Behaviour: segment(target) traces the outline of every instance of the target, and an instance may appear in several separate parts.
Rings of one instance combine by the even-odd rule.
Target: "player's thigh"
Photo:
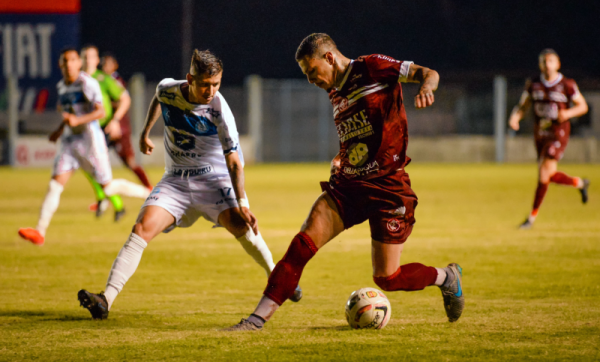
[[[393,244],[380,242],[372,239],[372,257],[373,277],[385,277],[394,274],[400,266],[401,255],[403,250],[404,244]]]
[[[75,153],[82,169],[92,175],[97,182],[102,185],[107,185],[112,179],[112,171],[110,163],[108,151],[105,144],[100,144],[100,142],[92,142],[85,144],[79,144]]]
[[[142,208],[139,215],[136,223],[133,228],[133,232],[140,236],[147,242],[151,241],[155,237],[175,223],[175,217],[170,212],[159,206],[150,205]]]
[[[68,171],[63,173],[55,175],[52,176],[52,179],[58,182],[63,186],[65,186],[68,181],[72,175],[73,175],[74,171]]]
[[[239,209],[237,207],[233,207],[222,211],[218,217],[218,223],[227,229],[234,237],[238,238],[246,234],[248,227],[246,223],[239,213]]]
[[[344,224],[340,216],[335,203],[327,192],[323,192],[317,199],[313,205],[306,220],[302,226],[301,231],[310,236],[314,243],[319,249],[344,230]]]
[[[52,178],[64,186],[70,178],[74,171],[78,169],[80,165],[77,158],[73,155],[73,147],[70,142],[64,142],[61,146],[55,158],[53,166],[52,174]]]

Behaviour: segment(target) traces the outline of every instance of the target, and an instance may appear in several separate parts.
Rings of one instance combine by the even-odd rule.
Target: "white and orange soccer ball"
[[[385,327],[389,321],[391,316],[391,305],[387,297],[380,291],[374,288],[361,288],[351,294],[347,301],[345,310],[346,318],[351,328],[358,329],[381,329]]]

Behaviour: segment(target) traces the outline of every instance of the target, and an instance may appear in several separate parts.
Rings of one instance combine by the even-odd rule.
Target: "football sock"
[[[146,188],[142,186],[126,180],[122,179],[113,179],[108,185],[104,187],[104,191],[108,196],[119,195],[131,197],[141,198],[145,198],[149,196],[150,191]]]
[[[120,251],[112,266],[107,282],[105,293],[109,308],[110,309],[114,300],[118,294],[123,288],[128,279],[134,274],[140,262],[144,250],[147,246],[146,241],[138,235],[134,233],[131,233],[127,241]]]
[[[531,223],[534,223],[537,216],[539,210],[534,208],[528,217],[528,221]]]
[[[442,270],[444,270],[446,274],[446,278],[441,286],[447,288],[451,286],[455,279],[455,276],[453,272],[447,267]]]
[[[254,315],[259,317],[266,321],[268,321],[280,306],[279,304],[278,304],[268,297],[263,295],[253,314]],[[247,319],[252,321],[252,315]]]
[[[97,201],[100,201],[106,198],[108,198],[114,207],[115,211],[121,211],[123,208],[123,201],[119,195],[113,195],[107,197],[101,185],[97,182],[95,180],[89,173],[84,171],[84,174],[90,183],[94,191]]]
[[[554,183],[564,185],[571,186],[577,188],[582,188],[583,186],[583,182],[581,178],[577,177],[572,177],[562,172],[558,171],[551,177],[550,181]]]
[[[64,189],[64,186],[57,181],[51,178],[49,185],[47,193],[42,205],[38,222],[36,229],[44,237],[46,232],[51,220],[59,205],[60,200],[60,196]]]
[[[253,313],[249,316],[248,321],[256,325],[257,327],[262,328],[266,322],[266,320],[258,315],[257,315]]]
[[[279,305],[281,305],[293,295],[298,284],[303,270],[308,261],[315,255],[318,249],[310,237],[305,232],[300,232],[295,236],[283,258],[279,261],[269,277],[268,284],[263,294],[270,299]]]
[[[447,273],[445,268],[436,268],[438,274],[436,280],[434,284],[437,286],[442,286],[444,283],[447,277]]]
[[[392,275],[385,277],[373,277],[374,282],[385,291],[396,291],[400,290],[407,291],[412,291],[421,290],[428,286],[433,285],[436,281],[438,274],[438,270],[433,267],[429,267],[419,263],[411,263],[403,265]]]
[[[548,184],[543,184],[545,183],[538,182],[538,185],[536,190],[534,202],[532,212],[530,216],[530,221],[533,222],[531,218],[532,216],[534,221],[536,219],[535,218],[544,198],[548,188]]]
[[[260,232],[256,236],[253,231],[250,227],[245,235],[238,238],[237,239],[240,243],[244,249],[265,271],[268,277],[271,273],[275,266],[273,261],[271,252],[263,239]]]
[[[137,166],[133,168],[132,169],[132,170],[146,188],[152,189],[152,185],[151,185],[147,176],[144,170],[141,166]]]

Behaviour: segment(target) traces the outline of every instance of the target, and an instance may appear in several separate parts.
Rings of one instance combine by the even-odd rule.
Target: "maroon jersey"
[[[526,85],[526,91],[529,95],[533,103],[534,116],[535,120],[534,132],[536,140],[549,139],[561,139],[568,138],[570,134],[570,122],[559,123],[557,119],[559,110],[568,108],[571,101],[580,96],[578,88],[574,80],[564,77],[560,72],[558,76],[553,82],[546,81],[541,74],[533,79]]]
[[[401,82],[406,80],[411,62],[399,61],[387,56],[375,54],[376,55],[362,56],[350,63],[340,87],[330,91],[329,97],[334,109],[334,119],[340,141],[340,150],[338,155],[339,165],[334,171],[333,178],[337,180],[367,180],[391,174],[407,165],[411,160],[405,155],[408,142],[407,120],[403,102]]]

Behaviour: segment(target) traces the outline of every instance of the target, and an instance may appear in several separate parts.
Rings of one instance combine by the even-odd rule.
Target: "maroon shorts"
[[[568,143],[569,137],[565,137],[545,138],[536,138],[535,143],[538,159],[539,160],[546,158],[551,159],[558,160],[562,159]]]
[[[106,134],[106,139],[108,147],[114,148],[117,153],[124,163],[129,158],[135,157],[134,150],[131,141],[131,129],[129,123],[129,118],[127,114],[126,116],[122,118],[120,122],[122,137],[116,140],[111,140]]]
[[[390,244],[401,244],[405,242],[411,233],[415,222],[414,211],[418,203],[416,195],[411,188],[409,176],[403,172],[397,173],[376,179],[366,181],[358,180],[321,182],[321,189],[328,193],[334,201],[346,229],[369,220],[372,240]]]

